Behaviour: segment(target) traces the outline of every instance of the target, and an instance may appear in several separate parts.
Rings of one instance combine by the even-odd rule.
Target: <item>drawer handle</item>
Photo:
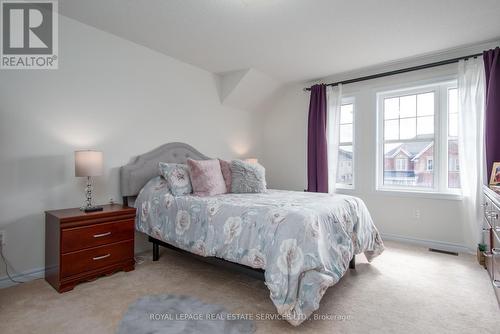
[[[94,238],[98,238],[103,237],[110,235],[111,235],[111,232],[105,232],[107,233],[97,234],[93,235]]]
[[[493,282],[492,282],[495,288],[500,288],[500,280],[495,280],[497,279],[493,280]]]
[[[102,256],[94,257],[93,259],[94,261],[104,259],[111,256],[112,255],[108,253],[108,254]]]

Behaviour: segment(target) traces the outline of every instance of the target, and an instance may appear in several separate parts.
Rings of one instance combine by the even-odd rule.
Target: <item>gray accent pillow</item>
[[[159,162],[159,171],[160,175],[164,177],[167,182],[169,188],[171,193],[175,196],[179,196],[186,195],[192,193],[192,186],[190,178],[188,166],[184,164],[167,163]]]
[[[266,191],[265,168],[261,165],[257,163],[248,163],[241,160],[232,160],[231,163],[231,172],[232,176],[231,191],[233,193],[261,193]]]

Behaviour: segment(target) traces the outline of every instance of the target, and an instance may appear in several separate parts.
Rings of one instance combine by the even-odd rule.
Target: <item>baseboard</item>
[[[453,252],[472,254],[474,253],[465,246],[457,244],[439,241],[414,238],[385,233],[381,233],[382,239],[385,240],[390,240],[429,248],[433,248]],[[12,275],[11,275],[13,279],[26,282],[44,277],[45,268],[39,268]],[[7,276],[0,277],[0,289],[9,287],[18,284],[18,283],[11,282]],[[150,251],[140,250],[135,255],[143,255]]]
[[[419,246],[452,252],[471,254],[474,254],[474,252],[465,246],[458,244],[452,243],[433,240],[420,239],[392,234],[386,233],[381,233],[382,239],[385,240],[390,240]]]
[[[11,274],[11,277],[16,280],[23,282],[28,282],[37,279],[44,278],[45,267],[39,268],[26,271],[21,273]],[[7,275],[0,277],[0,289],[10,287],[19,284],[11,281]],[[134,256],[144,256],[152,252],[149,250],[140,250],[136,252]],[[0,259],[0,264],[4,264],[1,261]]]
[[[45,268],[37,268],[39,269],[35,269],[27,271],[21,273],[13,274],[10,276],[15,280],[17,280],[23,282],[27,282],[44,277]],[[5,288],[16,285],[19,283],[12,282],[7,275],[6,276],[0,277],[0,289]]]

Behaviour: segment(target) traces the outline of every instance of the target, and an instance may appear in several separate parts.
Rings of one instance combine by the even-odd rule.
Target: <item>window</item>
[[[437,84],[387,92],[377,93],[378,105],[378,144],[377,148],[378,168],[377,188],[384,190],[401,190],[431,192],[454,192],[460,188],[458,157],[458,119],[456,82],[443,82]]]
[[[337,177],[336,181],[338,187],[351,188],[353,187],[353,169],[354,165],[353,152],[353,136],[354,130],[353,126],[354,116],[354,99],[350,98],[344,98],[342,102],[340,117],[339,149],[338,154]]]
[[[397,159],[396,160],[396,170],[399,171],[403,171],[407,170],[407,158],[399,158]]]
[[[432,171],[433,169],[433,160],[432,158],[428,158],[427,161],[426,170],[428,171]]]

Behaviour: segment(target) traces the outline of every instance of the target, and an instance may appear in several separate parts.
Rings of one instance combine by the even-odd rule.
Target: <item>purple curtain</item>
[[[498,47],[493,50],[484,51],[483,58],[485,67],[486,85],[485,118],[485,140],[486,150],[487,176],[489,181],[491,173],[493,162],[500,162],[500,48]]]
[[[326,85],[322,84],[312,86],[311,90],[308,121],[308,149],[307,153],[308,163],[308,192],[328,192],[328,172],[327,149],[327,136],[326,132],[327,122],[327,108]]]

